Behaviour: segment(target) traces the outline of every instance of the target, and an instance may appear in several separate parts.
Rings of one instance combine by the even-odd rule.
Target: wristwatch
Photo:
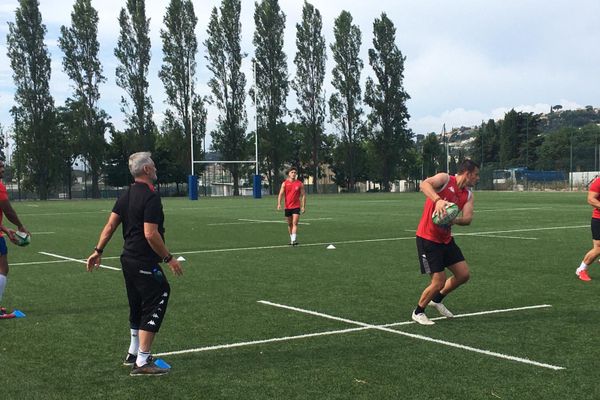
[[[170,252],[168,255],[164,257],[162,261],[164,262],[162,263],[168,263],[172,260],[173,256]]]
[[[94,248],[94,249],[98,254],[102,254],[103,253],[103,249],[101,249],[97,247]]]

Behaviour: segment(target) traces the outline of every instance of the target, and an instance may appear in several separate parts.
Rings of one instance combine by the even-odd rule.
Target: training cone
[[[326,249],[330,250],[335,249],[337,248],[332,244],[331,244],[329,245],[328,245]]]
[[[187,260],[183,257],[183,256],[179,256],[177,259],[177,261],[182,262]]]

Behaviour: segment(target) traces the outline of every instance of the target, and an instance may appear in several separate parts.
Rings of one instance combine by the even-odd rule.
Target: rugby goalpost
[[[261,177],[259,173],[258,144],[258,113],[256,103],[256,93],[253,95],[255,96],[254,100],[256,109],[255,117],[255,159],[247,161],[237,160],[213,161],[198,161],[194,160],[194,146],[192,112],[192,103],[190,100],[189,109],[190,143],[191,173],[188,177],[188,196],[190,200],[198,200],[198,178],[195,174],[195,164],[255,164],[255,173],[253,176],[253,197],[259,200],[262,196],[261,187]],[[192,80],[190,75],[189,77],[189,85],[190,99],[192,99]],[[253,75],[255,87],[256,85],[256,67],[254,62],[253,64]],[[190,62],[188,59],[188,74],[191,74]],[[206,142],[206,136],[203,141]]]

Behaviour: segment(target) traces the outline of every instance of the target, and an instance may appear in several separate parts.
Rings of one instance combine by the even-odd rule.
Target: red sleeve
[[[5,186],[1,181],[0,183],[0,201],[7,200],[8,200],[8,196],[7,191]]]
[[[600,178],[596,178],[592,183],[589,188],[589,192],[590,191],[597,193],[600,193]]]

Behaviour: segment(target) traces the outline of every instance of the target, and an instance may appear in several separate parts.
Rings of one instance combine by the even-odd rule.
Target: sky
[[[478,125],[491,118],[500,120],[506,111],[548,112],[551,106],[559,104],[566,109],[576,109],[591,105],[600,108],[600,52],[597,47],[600,42],[600,2],[596,0],[357,0],[311,0],[312,4],[322,13],[323,31],[328,47],[327,71],[325,89],[328,97],[334,92],[331,82],[333,63],[329,46],[333,41],[334,19],[344,10],[350,12],[362,33],[361,56],[363,60],[362,87],[367,76],[374,76],[368,61],[368,49],[373,47],[373,21],[385,12],[396,28],[396,43],[405,58],[404,87],[411,98],[407,103],[410,118],[407,124],[415,134],[440,133],[444,124],[448,130],[455,127]],[[119,104],[123,91],[115,83],[115,70],[117,63],[114,53],[119,33],[118,15],[126,0],[91,0],[99,15],[100,56],[107,82],[102,85],[100,107],[107,111],[116,127],[122,130],[125,126]],[[62,105],[74,90],[62,69],[62,53],[57,44],[61,25],[71,25],[70,15],[75,0],[39,0],[42,19],[47,28],[46,43],[52,59],[51,93],[57,106]],[[160,33],[168,0],[146,0],[146,9],[150,24],[152,59],[148,76],[155,115],[154,120],[160,125],[166,107],[163,87],[158,75],[162,61]],[[14,21],[14,12],[18,6],[18,0],[1,0],[0,5],[0,125],[10,134],[12,121],[9,111],[13,105],[14,85],[6,47],[7,23]],[[301,20],[303,0],[280,0],[280,6],[286,17],[284,49],[288,59],[288,72],[291,80],[295,73],[294,63],[296,26]],[[253,53],[254,15],[255,1],[242,0],[242,50],[248,54],[241,69],[246,73],[248,85],[252,84],[251,61]],[[220,0],[193,0],[198,21],[196,31],[199,43],[206,41],[206,31],[211,9],[220,6]],[[207,83],[211,76],[206,66],[206,48],[200,45],[198,56],[197,90],[202,95],[210,95]],[[208,108],[207,131],[213,130],[218,113],[216,109]],[[253,130],[254,111],[249,100],[247,106],[249,124],[248,131]],[[295,93],[291,89],[287,104],[290,109],[296,108]],[[326,127],[327,133],[336,133],[332,125]]]

